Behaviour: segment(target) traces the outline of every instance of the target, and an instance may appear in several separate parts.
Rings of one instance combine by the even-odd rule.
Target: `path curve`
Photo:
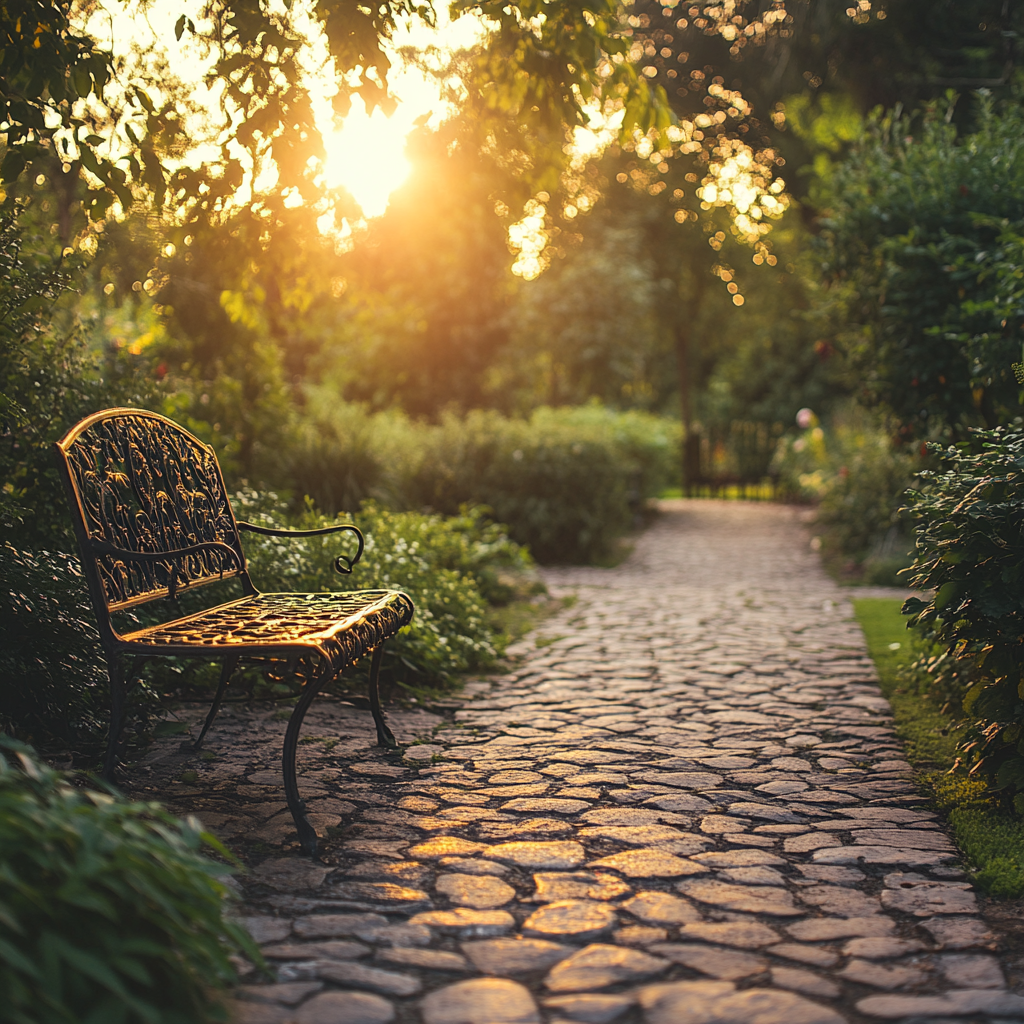
[[[272,854],[246,879],[247,923],[278,970],[278,983],[243,986],[235,1009],[241,1024],[564,1024],[839,1024],[843,1021],[1024,1020],[1024,998],[1009,990],[996,936],[983,919],[949,837],[918,795],[846,594],[824,574],[794,510],[774,505],[694,501],[670,503],[624,564],[612,570],[570,568],[544,571],[551,590],[577,601],[518,646],[519,666],[512,674],[473,683],[450,719],[429,711],[395,716],[405,756],[372,750],[363,716],[326,701],[311,718],[300,764],[327,835],[325,864],[311,864],[292,852],[286,811],[238,821],[238,808],[198,812],[229,835],[256,829]],[[259,726],[240,709],[229,713],[208,746],[232,739],[232,751],[201,769],[230,777],[245,770],[252,800],[272,781],[279,723]]]

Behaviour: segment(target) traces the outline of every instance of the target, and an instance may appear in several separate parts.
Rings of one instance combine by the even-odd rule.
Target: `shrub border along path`
[[[1008,941],[985,920],[951,842],[914,782],[846,594],[825,576],[793,509],[765,504],[673,501],[619,568],[546,570],[554,594],[577,593],[579,599],[518,648],[523,660],[509,674],[470,685],[464,701],[393,718],[404,752],[378,752],[352,710],[327,701],[300,754],[315,819],[327,834],[320,864],[296,856],[290,821],[267,802],[276,774],[273,716],[236,705],[209,741],[221,758],[180,760],[176,811],[195,810],[249,856],[246,923],[277,970],[276,984],[248,977],[235,1009],[243,1024],[325,1024],[339,1020],[388,1024],[555,1024],[556,1020],[626,1024],[852,1024],[913,1018],[1024,1018],[1018,964],[1004,955]],[[212,786],[221,802],[219,814],[208,803]]]
[[[946,815],[957,846],[963,851],[977,887],[995,897],[1024,897],[1024,821],[999,806],[998,799],[988,792],[985,782],[954,770],[959,732],[952,720],[941,713],[909,671],[920,648],[916,634],[907,630],[906,619],[900,614],[901,600],[882,598],[863,598],[854,600],[854,608],[879,675],[880,687],[892,706],[897,735],[906,743],[908,760],[918,772],[920,785]]]

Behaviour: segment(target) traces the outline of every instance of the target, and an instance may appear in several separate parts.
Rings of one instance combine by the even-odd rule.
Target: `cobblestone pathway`
[[[459,707],[392,715],[405,752],[372,750],[369,714],[326,700],[310,718],[299,769],[326,842],[322,864],[302,859],[277,789],[281,723],[242,709],[226,714],[208,743],[217,758],[188,762],[195,774],[172,786],[174,807],[193,810],[228,839],[261,840],[265,858],[245,880],[248,925],[277,969],[278,982],[244,985],[236,1007],[242,1024],[557,1024],[839,1024],[843,1022],[1024,1020],[1024,998],[1007,987],[1018,980],[956,865],[956,852],[932,812],[922,807],[845,596],[822,572],[792,511],[764,505],[694,502],[674,505],[640,540],[632,559],[616,570],[564,569],[545,573],[555,594],[578,593],[578,601],[521,646],[524,657],[515,673],[474,684]],[[153,757],[154,779],[174,759]]]

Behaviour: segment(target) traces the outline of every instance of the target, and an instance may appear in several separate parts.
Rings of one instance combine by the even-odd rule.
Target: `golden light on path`
[[[385,212],[391,193],[405,181],[410,171],[410,165],[405,155],[406,138],[413,125],[408,110],[400,108],[389,120],[379,108],[368,116],[361,100],[357,97],[350,112],[338,130],[323,133],[326,156],[323,169],[324,183],[331,189],[343,187],[359,205],[365,218],[377,217]]]

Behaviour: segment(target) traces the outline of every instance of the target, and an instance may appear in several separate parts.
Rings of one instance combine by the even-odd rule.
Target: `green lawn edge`
[[[997,798],[989,793],[984,782],[953,770],[959,733],[954,724],[916,688],[907,670],[920,651],[922,642],[908,627],[901,610],[902,600],[894,598],[855,598],[852,603],[878,674],[880,686],[892,707],[896,733],[905,744],[908,760],[915,770],[918,783],[933,804],[945,816],[968,871],[977,887],[993,897],[1014,898],[1024,895],[1024,821],[1000,808]]]

